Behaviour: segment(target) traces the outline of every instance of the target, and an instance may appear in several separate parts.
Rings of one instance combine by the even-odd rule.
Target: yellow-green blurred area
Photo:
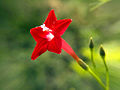
[[[120,90],[120,0],[0,0],[0,90],[103,90],[101,86],[97,83],[95,79],[86,72],[81,69],[77,64],[73,58],[69,56],[66,52],[62,51],[62,54],[59,55],[48,51],[43,54],[34,61],[31,60],[31,55],[36,43],[35,42],[30,33],[30,29],[36,26],[43,24],[50,10],[54,9],[58,19],[62,19],[71,18],[72,22],[62,37],[68,42],[75,51],[79,57],[83,59],[88,65],[92,66],[90,59],[90,52],[88,47],[89,39],[92,35],[95,46],[94,51],[94,58],[96,65],[96,70],[95,70],[105,84],[105,70],[104,65],[99,54],[99,47],[102,43],[106,53],[106,61],[109,68],[110,74],[110,90]]]

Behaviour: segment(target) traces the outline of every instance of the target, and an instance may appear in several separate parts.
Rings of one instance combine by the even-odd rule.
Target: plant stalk
[[[106,87],[105,86],[99,77],[89,68],[88,67],[88,72],[93,76],[102,87],[106,90]]]
[[[93,56],[93,48],[90,49],[91,55],[91,61],[93,65],[94,68],[96,68],[96,67]]]
[[[82,68],[90,73],[97,81],[105,90],[107,90],[103,82],[102,81],[91,69],[83,60],[79,58],[78,63]]]
[[[106,90],[109,90],[109,72],[105,59],[105,57],[102,58],[106,69]]]

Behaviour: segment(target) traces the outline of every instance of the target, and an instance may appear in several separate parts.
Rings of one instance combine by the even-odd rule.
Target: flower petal
[[[42,31],[44,30],[40,27],[34,27],[36,28],[32,28],[30,31],[31,35],[32,35],[36,42],[38,42],[40,38],[42,38],[47,39],[47,35],[51,34],[50,33],[49,31]]]
[[[35,41],[39,41],[40,35],[38,34],[42,32],[42,28],[40,27],[36,27],[31,29],[30,28],[30,32],[31,34],[35,40]]]
[[[49,13],[47,18],[44,23],[46,27],[51,28],[49,29],[53,29],[54,25],[55,24],[57,19],[55,15],[53,8]]]
[[[57,20],[55,26],[56,24],[55,30],[53,30],[59,34],[61,35],[59,36],[63,35],[64,31],[65,32],[69,25],[72,21],[71,19],[64,19],[60,20]]]
[[[59,54],[61,53],[61,45],[62,47],[61,37],[60,36],[56,36],[49,42],[48,47],[48,51],[49,51]]]
[[[47,45],[48,45],[47,41],[41,38],[39,41],[38,43],[37,41],[37,43],[32,54],[31,59],[34,60],[43,53],[47,51]]]

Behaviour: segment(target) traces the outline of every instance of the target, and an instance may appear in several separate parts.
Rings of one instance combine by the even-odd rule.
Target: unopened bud
[[[102,45],[100,47],[100,56],[104,58],[105,56],[105,51]]]
[[[89,48],[92,49],[94,48],[93,40],[91,36],[90,39]]]

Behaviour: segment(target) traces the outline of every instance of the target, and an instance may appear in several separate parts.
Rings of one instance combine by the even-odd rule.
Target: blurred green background
[[[86,72],[81,69],[77,64],[73,58],[69,56],[66,52],[62,51],[62,54],[58,55],[51,52],[47,52],[41,55],[37,60],[33,61],[31,59],[31,55],[36,43],[35,42],[30,33],[30,29],[36,26],[42,25],[51,9],[54,9],[58,19],[71,18],[73,21],[67,30],[62,37],[68,42],[75,51],[79,57],[83,59],[87,63],[91,66],[90,58],[90,54],[88,46],[90,36],[93,36],[95,47],[95,61],[97,68],[97,73],[105,84],[105,69],[102,61],[99,55],[99,47],[102,42],[105,49],[107,55],[106,60],[109,67],[110,75],[110,90],[120,90],[120,0],[110,0],[112,1],[106,0],[0,0],[0,90],[103,90],[93,77],[92,77]]]

